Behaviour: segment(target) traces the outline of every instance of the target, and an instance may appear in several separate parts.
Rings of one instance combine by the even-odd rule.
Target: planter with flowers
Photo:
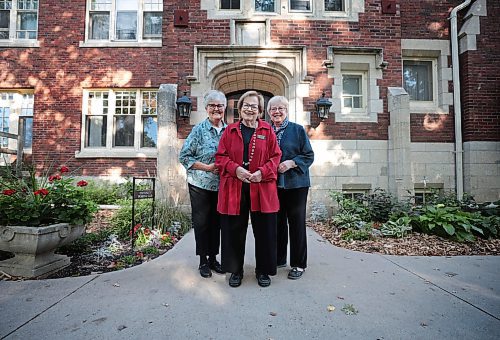
[[[0,176],[0,240],[0,250],[13,253],[15,257],[0,261],[0,270],[12,276],[29,277],[45,276],[68,265],[70,261],[67,256],[54,254],[54,250],[58,247],[69,243],[85,233],[85,224],[89,222],[97,208],[96,204],[87,198],[84,191],[87,182],[83,181],[75,182],[66,166],[62,166],[54,173],[47,172],[37,179],[33,168],[27,171],[28,177],[17,177],[10,168],[4,169]]]

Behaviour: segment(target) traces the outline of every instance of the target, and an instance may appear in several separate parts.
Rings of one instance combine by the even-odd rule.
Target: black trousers
[[[205,256],[214,256],[219,253],[220,239],[220,215],[217,211],[218,193],[219,192],[207,190],[188,184],[191,204],[192,216],[192,222],[195,234],[196,248],[196,255]]]
[[[287,259],[287,255],[288,235],[290,239],[290,267],[307,268],[307,240],[305,218],[306,220],[306,206],[309,187],[304,188],[288,189],[278,189],[278,194],[280,205],[280,209],[277,218],[277,263],[280,264],[286,263]]]
[[[269,275],[275,275],[277,265],[276,258],[276,213],[272,213],[250,212],[250,197],[249,184],[243,184],[240,206],[240,215],[221,215],[221,224],[222,228],[221,235],[222,242],[221,253],[222,266],[225,271],[231,273],[235,273],[242,272],[244,262],[246,237],[248,224],[248,216],[250,215],[255,244],[256,272]]]

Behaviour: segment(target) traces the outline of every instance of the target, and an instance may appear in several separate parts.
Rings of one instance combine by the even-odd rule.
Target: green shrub
[[[97,204],[108,205],[112,205],[117,204],[118,201],[122,199],[131,199],[131,191],[130,186],[127,182],[119,184],[115,183],[99,183],[92,181],[90,181],[86,189],[86,196],[91,200]]]
[[[368,215],[371,221],[380,222],[384,222],[388,220],[391,213],[397,201],[393,195],[384,190],[380,188],[376,188],[371,194],[367,194],[363,196],[363,200],[365,204],[368,211]]]
[[[332,217],[332,221],[333,223],[336,227],[341,229],[358,228],[361,223],[363,223],[363,221],[361,217],[357,214],[349,212],[340,212],[338,213]]]
[[[357,200],[344,197],[342,192],[335,191],[330,193],[330,195],[334,201],[338,204],[339,208],[338,213],[346,213],[359,216],[362,220],[367,221],[369,220],[369,213],[362,201]]]
[[[343,232],[341,236],[342,239],[347,241],[360,240],[368,240],[372,238],[373,237],[371,229],[371,227],[367,226],[365,226],[360,229],[354,228],[350,228]]]
[[[69,244],[58,248],[56,252],[61,253],[71,256],[74,254],[90,253],[93,251],[91,246],[98,242],[106,240],[110,234],[110,230],[105,229],[95,233],[89,233],[85,234]]]
[[[410,221],[411,221],[410,217],[404,216],[406,217],[401,217],[393,221],[391,220],[388,221],[381,226],[380,231],[383,236],[390,237],[401,238],[405,236],[412,231],[412,226],[411,228]]]
[[[421,231],[428,234],[435,234],[444,237],[448,237],[461,242],[466,241],[474,241],[475,235],[485,235],[478,221],[482,221],[480,213],[463,212],[459,207],[450,207],[443,204],[439,204],[421,207],[419,210],[420,214],[416,216],[412,217],[412,223]]]

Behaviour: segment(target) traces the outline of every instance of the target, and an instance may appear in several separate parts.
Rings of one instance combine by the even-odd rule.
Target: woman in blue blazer
[[[289,102],[284,96],[275,96],[269,100],[267,108],[282,154],[278,170],[278,194],[280,205],[277,221],[277,259],[278,267],[286,267],[287,257],[288,233],[290,240],[290,263],[291,269],[288,274],[288,279],[299,279],[307,266],[307,241],[305,220],[306,216],[306,207],[308,192],[310,184],[309,168],[314,160],[314,153],[304,128],[300,125],[289,121],[288,116]]]

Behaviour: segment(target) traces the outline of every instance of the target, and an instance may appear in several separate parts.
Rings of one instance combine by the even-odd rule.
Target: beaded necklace
[[[245,166],[249,166],[253,158],[255,150],[256,140],[256,131],[257,129],[255,128],[249,143],[249,147],[251,144],[251,148],[249,148],[249,153],[248,162],[243,162],[242,165]],[[240,120],[239,129],[240,127],[240,131],[242,134],[242,123]]]

